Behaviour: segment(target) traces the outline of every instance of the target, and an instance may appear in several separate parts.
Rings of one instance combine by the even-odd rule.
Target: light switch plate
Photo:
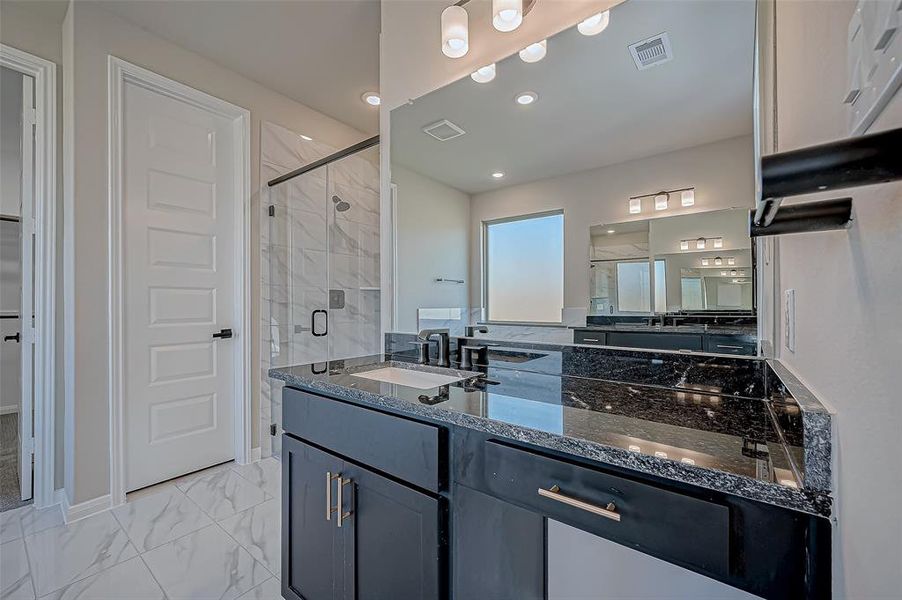
[[[791,352],[795,352],[795,289],[788,289],[784,291],[784,335],[786,348]]]

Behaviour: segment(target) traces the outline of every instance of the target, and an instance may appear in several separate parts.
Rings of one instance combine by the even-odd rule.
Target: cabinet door
[[[285,434],[282,439],[283,446],[282,533],[282,595],[290,600],[329,600],[341,596],[343,571],[339,532],[336,527],[336,516],[333,512],[327,521],[327,485],[331,485],[332,506],[335,506],[337,481],[327,482],[327,473],[340,474],[343,463],[340,459],[305,444]]]
[[[361,467],[345,463],[343,477],[352,479],[351,494],[345,495],[343,511],[352,513],[343,523],[341,530],[345,560],[344,597],[349,600],[386,599],[430,599],[442,597],[441,566],[443,562],[439,541],[445,538],[442,528],[440,501]]]

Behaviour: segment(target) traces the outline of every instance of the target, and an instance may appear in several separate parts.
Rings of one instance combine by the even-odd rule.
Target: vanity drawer
[[[439,427],[372,410],[334,399],[286,387],[283,390],[283,427],[286,433],[316,445],[427,490],[438,492],[442,481],[440,470],[440,448],[442,432]]]
[[[706,346],[705,351],[712,353],[743,355],[755,356],[757,352],[757,346],[756,342],[750,341],[744,337],[725,335],[707,335],[705,341]]]
[[[574,343],[597,345],[605,345],[606,341],[606,333],[602,331],[574,330]]]
[[[590,468],[576,465],[540,454],[488,440],[485,444],[484,476],[486,484],[493,495],[557,520],[621,544],[695,570],[717,576],[726,576],[729,572],[730,513],[728,507]]]

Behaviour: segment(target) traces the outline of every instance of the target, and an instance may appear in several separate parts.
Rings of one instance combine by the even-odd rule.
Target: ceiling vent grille
[[[461,128],[448,120],[442,120],[423,127],[423,132],[440,141],[446,141],[464,135],[465,131]]]
[[[671,61],[673,56],[670,40],[667,33],[662,33],[657,35],[630,45],[629,50],[636,65],[639,70],[643,70]]]

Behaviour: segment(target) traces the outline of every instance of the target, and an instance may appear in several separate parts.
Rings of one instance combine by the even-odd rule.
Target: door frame
[[[236,366],[233,372],[234,406],[234,425],[233,442],[236,462],[243,465],[251,460],[251,380],[247,370],[251,368],[250,269],[250,111],[110,55],[108,59],[109,228],[108,232],[109,254],[108,270],[110,323],[109,337],[110,461],[110,504],[116,506],[125,503],[124,390],[124,341],[123,238],[123,195],[122,184],[124,85],[130,83],[232,120],[235,143],[235,164],[239,166],[234,173],[235,205],[235,247],[233,251],[237,284],[235,289],[233,322],[237,324],[233,347]]]
[[[33,215],[34,219],[35,251],[33,255],[35,312],[34,329],[26,329],[22,318],[22,336],[34,342],[34,378],[33,395],[34,417],[34,444],[33,503],[38,509],[55,503],[55,375],[56,255],[56,196],[57,120],[56,65],[52,62],[0,43],[0,65],[33,78],[35,110]]]

